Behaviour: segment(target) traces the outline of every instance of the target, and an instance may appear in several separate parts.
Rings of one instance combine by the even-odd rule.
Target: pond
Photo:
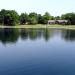
[[[0,75],[75,75],[75,30],[71,30],[57,29],[0,29]]]

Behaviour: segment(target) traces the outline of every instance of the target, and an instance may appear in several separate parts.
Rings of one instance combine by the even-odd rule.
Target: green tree
[[[4,25],[12,25],[10,26],[15,25],[19,22],[19,17],[18,13],[14,10],[6,10],[2,9],[0,12],[0,23]]]
[[[75,25],[75,13],[67,13],[63,15],[60,17],[63,19],[65,19],[69,21],[69,24]]]
[[[29,14],[29,23],[32,24],[37,24],[38,23],[37,18],[37,13],[33,12]]]
[[[43,15],[43,18],[44,24],[47,24],[48,20],[49,20],[53,17],[47,12]]]
[[[0,24],[4,24],[4,17],[6,13],[6,10],[4,9],[3,8],[0,12]]]
[[[29,17],[27,13],[22,13],[20,16],[20,24],[24,24],[28,23],[29,19]]]
[[[62,18],[60,16],[56,16],[55,18],[56,20],[60,20]]]
[[[38,14],[37,17],[38,24],[44,24],[44,17],[42,16],[40,15],[42,14]]]

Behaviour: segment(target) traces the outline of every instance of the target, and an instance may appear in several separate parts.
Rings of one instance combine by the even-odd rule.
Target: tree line
[[[47,12],[46,11],[44,15],[38,14],[34,12],[29,13],[29,14],[25,12],[26,13],[21,13],[21,15],[20,15],[14,10],[8,10],[2,9],[0,12],[0,25],[11,25],[9,26],[17,25],[21,25],[32,24],[30,25],[37,24],[47,24],[48,20],[68,20],[69,22],[69,24],[74,25],[75,25],[75,13],[67,13],[60,16],[56,16],[56,17],[51,15]]]

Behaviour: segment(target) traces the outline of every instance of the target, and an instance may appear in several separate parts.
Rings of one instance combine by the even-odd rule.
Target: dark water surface
[[[75,30],[67,30],[59,29],[61,30],[55,29],[0,29],[0,75],[75,75]]]

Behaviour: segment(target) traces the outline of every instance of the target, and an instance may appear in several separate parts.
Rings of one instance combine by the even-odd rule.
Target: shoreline
[[[58,29],[70,29],[75,30],[75,25],[19,25],[15,26],[0,26],[0,28],[45,28]]]

